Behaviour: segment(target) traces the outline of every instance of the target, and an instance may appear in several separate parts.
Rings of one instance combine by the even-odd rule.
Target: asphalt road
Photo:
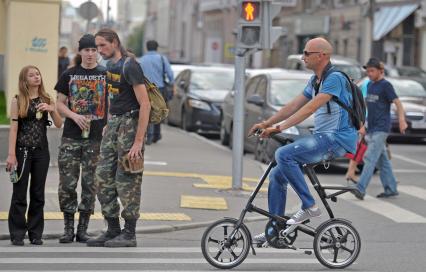
[[[357,200],[350,194],[342,195],[336,203],[331,204],[336,217],[345,218],[351,221],[360,234],[362,242],[360,257],[345,271],[393,271],[422,272],[426,270],[426,177],[426,144],[391,144],[393,166],[398,183],[400,194],[397,198],[381,200],[374,197],[383,190],[377,175],[373,179],[367,191],[368,195],[364,201]],[[206,227],[195,229],[163,233],[138,235],[138,248],[122,249],[88,248],[81,244],[61,245],[54,240],[45,240],[45,245],[38,247],[29,246],[12,248],[6,240],[0,241],[0,271],[207,271],[216,270],[205,261],[200,251],[200,239]],[[329,270],[317,262],[314,255],[306,255],[286,250],[258,249],[256,256],[251,255],[234,271],[324,271]],[[331,169],[318,175],[322,184],[345,184],[342,169]],[[294,245],[301,248],[312,247],[312,238],[300,233]],[[247,224],[253,235],[263,231],[266,220]],[[290,189],[288,211],[294,212],[299,204],[298,200]],[[210,220],[219,219],[224,216],[237,217],[239,212],[232,208],[231,211],[213,214]],[[207,139],[204,143],[219,149],[217,139]],[[267,199],[264,193],[255,201],[265,207]],[[313,220],[312,225],[316,226],[327,219],[325,213],[322,217]],[[260,171],[245,169],[252,176]],[[198,150],[185,156],[194,156],[202,151]],[[203,170],[201,165],[197,166],[196,172]],[[200,137],[192,134],[187,137]],[[250,159],[252,155],[248,154],[246,159]],[[228,170],[224,170],[226,175],[230,174]],[[243,203],[247,197],[241,197]],[[216,168],[217,174],[222,170]],[[183,155],[180,160],[186,160]]]

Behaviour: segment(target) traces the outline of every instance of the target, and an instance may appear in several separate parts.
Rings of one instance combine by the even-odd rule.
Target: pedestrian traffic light
[[[261,34],[262,24],[262,11],[261,9],[262,5],[262,1],[258,0],[246,1],[242,0],[239,5],[238,10],[239,17],[238,22],[237,43],[237,47],[244,48],[260,48],[261,46],[262,32]]]

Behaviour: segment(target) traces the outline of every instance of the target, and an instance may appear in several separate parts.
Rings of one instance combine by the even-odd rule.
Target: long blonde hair
[[[28,85],[26,79],[28,73],[30,69],[34,69],[38,71],[40,75],[41,81],[38,91],[39,96],[43,103],[51,104],[51,99],[49,95],[45,90],[40,70],[36,66],[32,65],[29,65],[22,68],[19,75],[19,84],[18,82],[19,91],[17,99],[18,105],[18,113],[19,117],[24,118],[28,115],[27,114],[30,102],[30,97]]]

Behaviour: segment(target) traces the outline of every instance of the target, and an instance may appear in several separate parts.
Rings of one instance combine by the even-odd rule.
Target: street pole
[[[235,56],[235,89],[234,100],[233,127],[232,131],[233,135],[232,140],[233,159],[232,162],[233,168],[232,185],[232,189],[242,189],[243,156],[244,140],[244,100],[245,94],[244,96],[245,66],[245,49],[237,48]]]

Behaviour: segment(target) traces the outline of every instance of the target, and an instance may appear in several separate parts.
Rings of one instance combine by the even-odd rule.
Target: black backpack
[[[358,130],[364,125],[366,118],[366,106],[364,98],[361,90],[353,81],[347,74],[341,71],[331,69],[326,72],[322,81],[323,82],[327,77],[327,76],[333,72],[339,72],[344,75],[347,80],[347,91],[350,87],[350,91],[352,95],[352,100],[351,107],[347,106],[342,102],[336,97],[334,95],[331,99],[347,111],[350,115],[353,126]],[[331,114],[329,103],[327,102],[328,113]],[[314,90],[317,94],[319,88]]]

